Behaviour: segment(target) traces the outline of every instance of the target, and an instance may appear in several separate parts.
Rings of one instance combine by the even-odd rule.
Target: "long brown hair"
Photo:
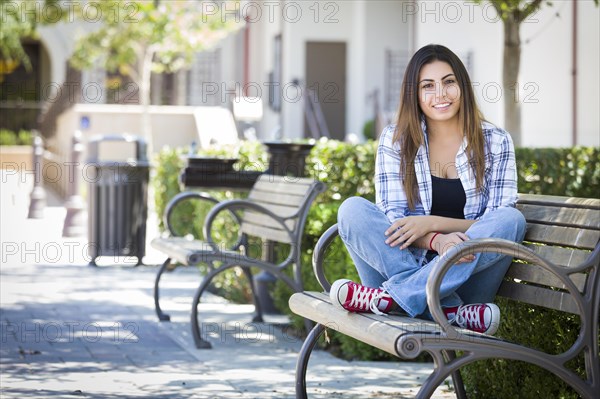
[[[444,46],[431,44],[421,48],[413,56],[409,62],[404,75],[401,92],[398,116],[393,141],[400,144],[401,161],[400,174],[410,209],[414,210],[416,205],[420,201],[414,165],[414,161],[419,147],[424,144],[424,134],[422,130],[421,123],[423,116],[419,103],[419,74],[423,66],[437,60],[448,63],[453,71],[461,92],[460,108],[458,114],[460,123],[467,138],[467,146],[466,151],[472,171],[474,171],[477,191],[482,189],[485,166],[484,140],[482,128],[483,117],[477,105],[470,78],[465,67],[459,58],[450,50]]]

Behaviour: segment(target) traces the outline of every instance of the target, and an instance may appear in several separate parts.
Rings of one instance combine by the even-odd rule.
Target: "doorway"
[[[306,80],[305,101],[312,101],[319,104],[331,138],[341,140],[345,140],[346,128],[346,42],[306,42]],[[312,137],[308,122],[305,116],[305,124],[304,133],[305,137]]]
[[[0,56],[0,116],[0,128],[17,132],[21,130],[29,130],[37,128],[37,121],[42,108],[42,91],[48,89],[42,85],[42,58],[45,50],[39,41],[25,41],[22,45],[26,55],[28,56],[31,68],[26,68],[24,63],[5,59]]]

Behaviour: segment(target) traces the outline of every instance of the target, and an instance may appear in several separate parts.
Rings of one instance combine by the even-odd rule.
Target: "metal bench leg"
[[[455,373],[459,375],[461,388],[456,388],[456,396],[460,399],[466,398],[464,391],[464,387],[462,385],[462,378],[460,378],[459,369],[465,364],[459,359],[458,363],[462,363],[464,364],[457,364],[455,353],[450,354],[447,350],[429,352],[434,360],[435,368],[422,385],[416,396],[419,399],[430,398],[441,383],[451,374],[454,382]],[[449,361],[447,363],[445,357],[447,357]]]
[[[467,399],[467,395],[465,390],[464,385],[460,371],[460,368],[452,373],[452,379],[455,390],[456,395],[458,399]],[[446,355],[447,355],[450,361],[456,358],[456,351],[446,351]]]
[[[202,295],[205,290],[209,285],[214,277],[222,270],[218,269],[207,274],[195,293],[192,304],[191,321],[192,329],[192,333],[195,345],[197,349],[211,349],[212,345],[207,341],[202,338],[201,333],[200,323],[198,321],[198,306]]]
[[[304,322],[304,326],[306,331],[309,332],[312,330],[315,325],[310,319],[305,318]]]
[[[170,316],[164,313],[161,308],[159,302],[159,282],[162,275],[169,265],[172,258],[167,258],[159,270],[155,279],[154,290],[154,297],[155,309],[157,316],[160,321],[170,321]]]
[[[296,367],[296,399],[307,399],[306,384],[306,372],[310,356],[319,338],[326,328],[320,324],[316,324],[314,328],[312,329],[304,342],[299,355]]]
[[[255,309],[252,319],[253,322],[263,322],[263,313],[254,282],[252,273],[250,267],[241,267],[249,282],[251,289],[252,297]]]

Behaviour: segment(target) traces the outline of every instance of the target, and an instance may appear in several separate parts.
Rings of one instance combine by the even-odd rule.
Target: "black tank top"
[[[464,209],[466,202],[466,194],[459,178],[453,179],[441,178],[431,175],[432,185],[432,200],[431,215],[460,219],[464,219]]]

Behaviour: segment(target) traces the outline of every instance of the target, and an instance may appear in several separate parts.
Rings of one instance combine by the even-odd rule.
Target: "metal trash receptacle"
[[[90,258],[90,265],[96,265],[96,258],[102,256],[123,257],[137,257],[137,265],[142,264],[142,259],[145,253],[146,223],[148,208],[147,204],[149,175],[149,163],[147,157],[146,142],[140,137],[127,134],[105,135],[92,137],[88,144],[88,155],[85,176],[88,181],[88,254]]]

